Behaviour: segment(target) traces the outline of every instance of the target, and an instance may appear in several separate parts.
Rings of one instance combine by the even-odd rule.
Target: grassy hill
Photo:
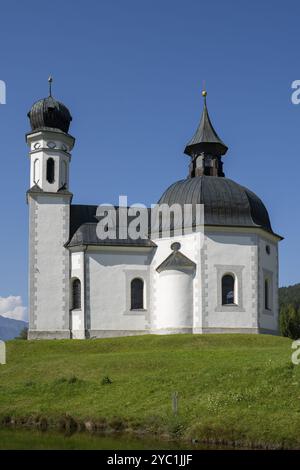
[[[142,336],[138,337],[80,341],[11,341],[7,343],[8,353],[8,364],[0,367],[0,420],[3,424],[13,420],[18,423],[59,424],[66,427],[78,423],[87,428],[126,430],[164,434],[178,438],[220,443],[224,442],[247,446],[278,447],[300,447],[300,366],[293,366],[291,359],[291,340],[281,337],[246,335],[173,335],[169,336]],[[173,415],[171,396],[175,390],[179,395],[179,409],[177,417]]]

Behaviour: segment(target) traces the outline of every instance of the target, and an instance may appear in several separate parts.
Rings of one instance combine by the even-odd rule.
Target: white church
[[[67,107],[52,96],[50,83],[49,97],[35,102],[28,114],[32,130],[26,135],[30,159],[30,188],[27,193],[29,212],[29,339],[97,338],[149,334],[202,333],[261,333],[278,334],[278,243],[282,238],[273,232],[267,210],[261,200],[252,191],[224,176],[222,158],[229,149],[218,136],[211,123],[206,104],[206,92],[203,92],[204,106],[200,123],[194,136],[187,145],[184,152],[190,159],[188,177],[173,183],[162,195],[158,203],[170,206],[190,204],[194,206],[201,204],[204,209],[203,231],[197,230],[195,218],[190,219],[192,230],[178,234],[174,227],[168,234],[159,229],[153,234],[136,239],[129,236],[99,238],[97,232],[97,206],[73,204],[69,183],[71,153],[76,139],[68,132],[72,118]],[[118,214],[115,223],[119,224]]]

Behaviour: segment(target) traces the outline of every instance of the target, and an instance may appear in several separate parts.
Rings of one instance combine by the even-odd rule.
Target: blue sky
[[[119,194],[127,194],[130,202],[155,203],[169,184],[187,175],[188,158],[182,154],[185,145],[196,129],[202,110],[201,86],[204,79],[207,85],[210,116],[219,135],[230,148],[223,161],[226,175],[257,193],[267,205],[274,230],[286,237],[280,246],[280,285],[300,282],[299,263],[299,243],[300,107],[291,103],[291,82],[300,78],[299,61],[300,30],[299,26],[300,4],[295,1],[278,2],[266,1],[133,0],[25,1],[1,1],[0,56],[0,78],[7,84],[7,105],[0,105],[0,199],[2,222],[0,233],[0,296],[21,296],[27,305],[27,210],[25,194],[29,184],[29,162],[24,134],[29,130],[27,112],[33,102],[47,95],[47,79],[50,73],[54,77],[53,94],[70,108],[73,118],[71,132],[77,139],[72,158],[70,188],[74,194],[73,203],[117,202]]]

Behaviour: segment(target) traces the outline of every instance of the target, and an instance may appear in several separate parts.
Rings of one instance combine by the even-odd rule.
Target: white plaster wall
[[[68,238],[69,214],[69,198],[65,197],[38,195],[35,211],[35,226],[31,227],[31,231],[30,236],[35,240],[31,255],[30,263],[34,265],[34,273],[30,283],[31,287],[34,291],[33,299],[35,299],[31,307],[34,311],[34,321],[30,328],[47,331],[65,330],[69,327],[68,323],[69,309],[69,287],[68,283],[69,271],[69,252],[64,246]]]
[[[71,268],[70,291],[70,295],[71,317],[71,326],[72,338],[79,339],[84,339],[86,326],[85,325],[85,251],[80,251],[71,253]],[[72,282],[74,278],[78,278],[81,283],[81,309],[72,309]]]
[[[159,277],[157,297],[157,308],[159,313],[156,325],[158,329],[170,329],[193,328],[193,276],[192,272],[187,273],[176,270],[167,270],[160,273]]]
[[[40,185],[42,181],[42,172],[41,168],[42,166],[41,164],[42,160],[40,155],[33,155],[31,159],[30,179],[30,187],[34,186],[36,184]]]
[[[85,339],[85,335],[84,320],[85,322],[84,315],[84,311],[80,309],[76,310],[72,310],[71,315],[71,337],[74,339]]]
[[[130,279],[137,277],[143,278],[146,282],[149,270],[149,252],[129,251],[121,251],[117,248],[109,251],[97,252],[86,252],[87,268],[87,301],[89,305],[89,316],[90,330],[110,330],[122,332],[127,331],[136,331],[145,330],[146,326],[146,318],[149,313],[150,305],[150,295],[149,286],[145,285],[146,293],[146,310],[141,312],[130,311],[128,307],[128,297],[130,294]]]
[[[278,244],[263,237],[259,237],[259,277],[258,275],[259,283],[259,322],[261,328],[278,331]],[[270,304],[271,310],[267,312],[265,309],[264,294],[264,285],[265,275],[271,275],[272,280]],[[269,245],[270,249],[270,254],[268,255],[266,251],[266,245]]]
[[[151,327],[153,332],[160,329],[165,321],[164,318],[168,318],[168,314],[165,312],[166,306],[166,302],[164,298],[171,298],[174,293],[173,287],[169,286],[170,291],[166,291],[166,285],[169,281],[165,280],[163,273],[158,273],[156,270],[159,265],[172,253],[171,244],[178,241],[181,245],[180,252],[196,263],[196,269],[188,289],[192,288],[191,304],[185,303],[185,309],[181,311],[182,318],[177,317],[177,323],[181,325],[189,318],[193,317],[192,327],[195,326],[201,327],[202,320],[201,313],[201,290],[200,277],[201,273],[200,266],[200,255],[201,241],[200,232],[181,236],[168,237],[161,239],[158,238],[154,239],[157,246],[151,266],[150,275],[152,298],[151,321]]]
[[[257,310],[255,300],[257,285],[252,282],[256,275],[255,270],[257,269],[254,257],[257,256],[256,241],[256,237],[245,234],[221,233],[206,232],[205,241],[205,250],[203,254],[205,257],[205,267],[204,278],[202,281],[202,287],[205,297],[205,305],[203,309],[204,321],[204,326],[210,328],[235,328],[240,329],[257,327]],[[242,295],[240,304],[235,310],[231,307],[218,308],[218,289],[221,289],[217,266],[223,266],[225,271],[232,272],[232,266],[238,266],[241,270],[241,282],[236,286]]]
[[[62,134],[61,132],[51,131],[37,131],[39,132],[34,132],[27,136],[27,141],[29,148],[31,152],[36,152],[43,149],[49,150],[48,143],[51,142],[51,145],[54,145],[56,149],[62,150],[66,152],[70,152],[72,150],[74,142],[72,137],[66,134]]]
[[[71,154],[69,153],[72,149],[74,144],[74,139],[69,135],[52,131],[39,131],[31,133],[27,137],[27,142],[30,152],[30,187],[34,186],[34,184],[38,184],[44,191],[51,192],[57,192],[65,183],[68,188],[69,182],[69,165],[71,158]],[[55,163],[55,181],[50,184],[46,178],[46,163],[49,157],[52,157]],[[34,171],[35,161],[38,161],[38,168]]]
[[[69,183],[69,156],[63,152],[58,151],[44,150],[39,151],[41,152],[36,152],[31,155],[30,183],[30,188],[36,184],[45,191],[50,192],[57,192],[65,183],[67,188]],[[47,170],[46,172],[47,162],[48,158],[52,158],[55,163],[55,178],[53,183],[49,183],[46,178]],[[36,160],[38,163],[38,175],[34,169]]]

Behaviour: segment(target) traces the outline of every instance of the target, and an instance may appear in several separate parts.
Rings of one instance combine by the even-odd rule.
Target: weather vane
[[[48,80],[49,86],[49,96],[52,96],[52,84],[53,80],[52,76],[49,76]]]

